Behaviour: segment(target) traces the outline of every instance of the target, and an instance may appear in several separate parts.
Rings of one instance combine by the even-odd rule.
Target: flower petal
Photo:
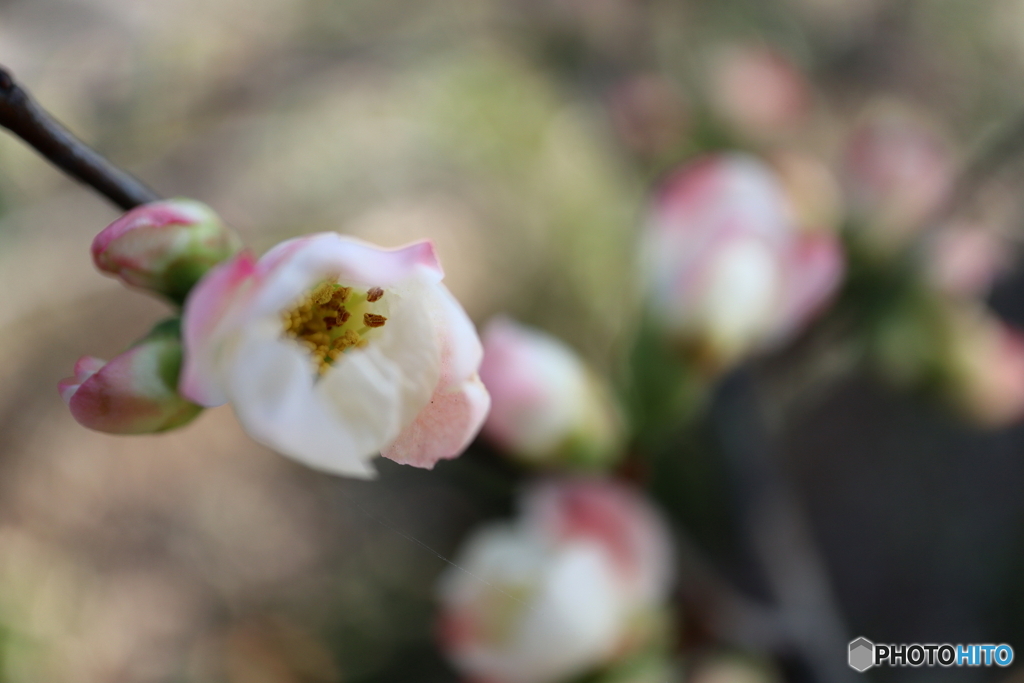
[[[329,232],[289,240],[277,246],[261,258],[257,266],[260,283],[260,295],[253,303],[252,314],[262,315],[281,310],[306,290],[325,278],[337,278],[345,283],[380,287],[388,289],[408,279],[414,272],[421,271],[428,273],[430,282],[439,283],[443,275],[432,244],[426,241],[415,243],[395,250],[385,250],[353,238]]]
[[[83,356],[76,363],[74,367],[74,377],[61,380],[58,385],[59,393],[66,404],[69,404],[71,398],[81,385],[90,377],[101,370],[107,361],[94,357]]]
[[[775,325],[775,340],[782,340],[792,335],[820,311],[837,290],[845,274],[845,261],[842,247],[837,236],[831,233],[823,232],[801,235],[789,253],[789,263],[786,269],[785,295]]]
[[[318,380],[307,351],[292,340],[283,338],[277,313],[249,323],[228,353],[236,360],[222,381],[243,425],[258,440],[313,467],[341,474],[369,477],[374,470],[364,462],[394,440],[428,403],[440,379],[440,352],[429,313],[421,304],[424,289],[432,287],[430,274],[417,269],[408,280],[389,289],[390,319],[368,346],[347,352]]]
[[[192,401],[208,407],[222,404],[228,400],[216,373],[224,332],[227,328],[228,314],[238,303],[239,298],[254,275],[255,265],[251,252],[244,251],[229,261],[211,270],[193,289],[185,303],[182,324],[182,334],[186,352],[179,387],[180,392]]]
[[[317,469],[358,477],[372,477],[375,471],[366,463],[365,446],[329,408],[314,391],[314,373],[305,350],[287,340],[274,336],[275,329],[268,335],[252,331],[245,335],[235,350],[236,361],[225,381],[235,412],[246,431],[256,440],[286,455]],[[371,432],[376,423],[362,425],[364,429]]]
[[[382,451],[382,455],[397,462],[430,469],[439,460],[457,457],[478,433],[490,407],[490,396],[477,375],[482,361],[483,349],[475,328],[462,307],[442,284],[423,289],[423,300],[438,336],[440,351],[440,380],[429,402],[393,443]]]
[[[429,469],[433,468],[438,460],[454,458],[461,454],[479,431],[490,407],[490,396],[477,376],[459,386],[440,389],[434,394],[429,403],[419,414],[411,425],[405,428],[396,440],[380,454],[398,463]]]

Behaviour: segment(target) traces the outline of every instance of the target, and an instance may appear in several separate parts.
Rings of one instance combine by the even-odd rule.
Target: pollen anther
[[[281,313],[282,328],[284,335],[302,344],[309,352],[318,374],[322,375],[350,349],[365,347],[369,342],[367,335],[375,328],[383,326],[387,319],[384,315],[366,310],[370,305],[380,300],[384,294],[383,288],[375,287],[367,290],[365,295],[350,296],[353,288],[329,281],[320,283],[290,309]],[[347,325],[354,312],[365,325],[359,330]]]

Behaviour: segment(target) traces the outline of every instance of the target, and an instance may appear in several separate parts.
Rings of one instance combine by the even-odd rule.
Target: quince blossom
[[[907,243],[946,199],[953,186],[956,166],[951,146],[938,129],[924,116],[894,103],[886,102],[872,107],[851,133],[845,154],[842,177],[853,215],[857,218],[859,237],[880,254],[895,252]]]
[[[679,338],[698,359],[716,371],[749,353],[764,349],[794,334],[819,311],[838,286],[844,271],[844,260],[838,237],[829,230],[802,230],[778,176],[764,163],[749,155],[730,153],[705,157],[672,173],[654,199],[650,220],[643,235],[642,252],[652,314],[671,336]]]
[[[710,100],[717,111],[741,132],[756,139],[773,137],[796,130],[807,117],[812,105],[810,86],[805,77],[785,55],[769,47],[748,44],[724,47],[712,56],[710,78]]]
[[[672,551],[666,527],[650,506],[636,493],[612,482],[585,479],[542,483],[527,491],[522,501],[522,515],[515,522],[490,524],[474,533],[440,584],[442,646],[454,664],[471,679],[499,683],[555,683],[628,658],[661,637],[664,626],[659,613],[672,581]]]
[[[256,440],[313,467],[340,474],[368,477],[375,473],[369,461],[377,452],[400,463],[429,468],[439,460],[458,456],[480,428],[489,406],[489,397],[477,375],[483,351],[468,316],[442,283],[443,273],[429,241],[390,251],[334,233],[323,233],[282,242],[257,261],[246,251],[214,269],[193,289],[185,304],[183,320],[185,363],[179,385],[180,393],[206,407],[230,402],[244,428]]]

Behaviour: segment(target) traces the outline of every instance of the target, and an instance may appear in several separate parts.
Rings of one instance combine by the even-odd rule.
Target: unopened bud
[[[479,376],[492,397],[491,411],[484,426],[484,433],[497,445],[517,459],[538,465],[566,465],[592,469],[610,466],[620,453],[623,430],[622,418],[609,389],[568,346],[542,332],[522,326],[506,317],[491,321],[483,335],[484,357]]]
[[[75,419],[84,426],[97,431],[119,434],[138,434],[159,432],[182,426],[198,415],[202,408],[180,396],[177,391],[178,376],[182,362],[182,350],[177,320],[171,320],[157,326],[149,335],[132,347],[108,362],[92,357],[82,357],[75,365],[73,378],[64,379],[59,384],[60,393]]]
[[[176,199],[146,204],[130,211],[103,230],[94,239],[91,250],[95,264],[100,270],[117,277],[126,284],[157,292],[180,304],[193,286],[210,268],[233,255],[241,248],[240,240],[207,205],[192,200]]]

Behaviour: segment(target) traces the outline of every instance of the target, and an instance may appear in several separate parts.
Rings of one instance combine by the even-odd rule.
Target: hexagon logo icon
[[[850,667],[859,672],[863,672],[870,668],[874,665],[874,644],[862,636],[849,643],[849,657],[848,662]]]

